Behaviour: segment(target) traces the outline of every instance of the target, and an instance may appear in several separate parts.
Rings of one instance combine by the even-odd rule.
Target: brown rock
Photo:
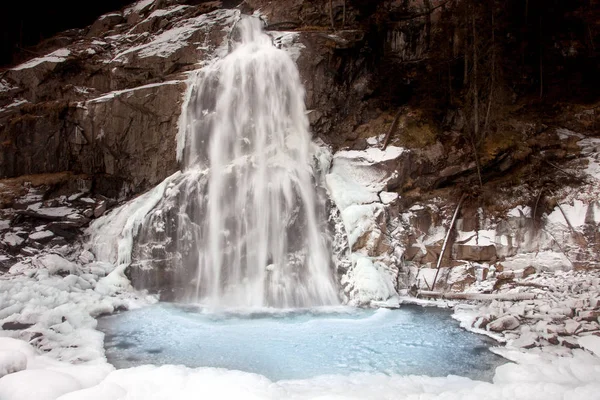
[[[481,262],[486,261],[492,262],[496,260],[496,250],[495,246],[491,245],[485,246],[473,246],[461,244],[455,244],[453,247],[454,254],[456,259],[471,261]]]
[[[580,311],[578,314],[578,319],[581,320],[591,322],[598,322],[598,318],[600,318],[600,310],[589,310],[585,311]]]
[[[529,266],[524,269],[522,274],[522,278],[525,278],[534,274],[538,272],[537,271],[534,266]]]

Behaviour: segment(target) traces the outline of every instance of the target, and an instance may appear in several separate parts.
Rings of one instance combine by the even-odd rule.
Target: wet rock
[[[489,331],[498,332],[502,332],[508,330],[513,330],[520,326],[519,320],[515,317],[511,315],[506,315],[501,317],[490,323],[487,327]]]
[[[24,330],[34,325],[35,324],[31,324],[16,322],[5,322],[2,326],[2,330],[8,331],[11,330]]]
[[[99,202],[98,202],[94,209],[93,214],[95,218],[99,218],[101,216],[106,212],[107,208],[107,202],[105,201],[101,201]]]

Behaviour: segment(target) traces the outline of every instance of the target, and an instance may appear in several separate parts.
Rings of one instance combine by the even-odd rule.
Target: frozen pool
[[[398,310],[367,310],[347,308],[278,311],[206,313],[200,308],[161,303],[150,307],[100,318],[99,328],[106,333],[105,343],[108,360],[119,369],[146,364],[181,364],[191,367],[219,367],[263,374],[272,380],[291,379],[303,379],[325,374],[349,374],[355,372],[433,376],[460,375],[490,381],[495,367],[506,361],[487,350],[494,343],[490,339],[461,330],[447,310],[406,306]]]

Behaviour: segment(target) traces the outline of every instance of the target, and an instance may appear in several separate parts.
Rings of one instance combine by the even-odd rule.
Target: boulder
[[[581,320],[591,322],[598,322],[600,317],[600,310],[587,310],[585,311],[580,311],[578,314],[578,319]]]
[[[505,315],[493,321],[487,325],[487,330],[495,332],[502,332],[508,330],[513,330],[520,326],[520,322],[517,318],[511,315]]]

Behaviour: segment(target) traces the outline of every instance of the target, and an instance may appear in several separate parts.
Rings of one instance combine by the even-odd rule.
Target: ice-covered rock
[[[352,257],[353,267],[342,279],[342,283],[350,300],[350,304],[357,306],[366,306],[370,305],[372,301],[385,301],[397,295],[394,284],[390,276],[381,263],[372,261],[369,257],[353,254]]]
[[[515,317],[511,315],[505,315],[493,321],[487,325],[487,329],[491,331],[498,332],[503,332],[503,331],[516,329],[520,324],[519,320]]]

